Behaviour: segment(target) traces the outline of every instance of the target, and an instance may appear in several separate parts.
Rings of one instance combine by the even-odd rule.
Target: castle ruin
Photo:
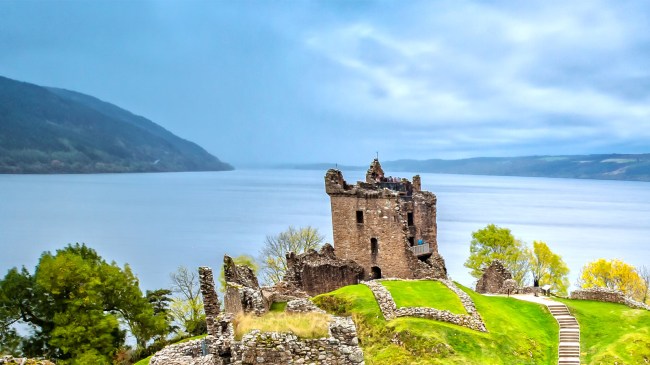
[[[354,260],[364,268],[366,277],[373,279],[384,277],[405,278],[446,278],[446,270],[444,261],[438,252],[436,213],[436,197],[433,193],[421,190],[421,180],[419,175],[414,176],[412,182],[404,178],[386,177],[378,159],[374,159],[366,174],[366,181],[350,185],[344,180],[342,172],[336,169],[328,170],[325,177],[326,192],[331,199],[333,234],[334,246],[338,257]]]

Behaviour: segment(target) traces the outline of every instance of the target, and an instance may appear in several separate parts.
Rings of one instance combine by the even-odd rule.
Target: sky
[[[92,95],[150,119],[178,135],[195,142],[224,161],[241,166],[260,164],[324,162],[365,165],[378,152],[382,160],[573,154],[650,152],[650,4],[646,1],[451,1],[384,0],[300,1],[18,1],[0,0],[0,75],[40,85],[60,87]]]

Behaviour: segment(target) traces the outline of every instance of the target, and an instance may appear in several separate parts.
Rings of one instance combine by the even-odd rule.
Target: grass
[[[650,311],[635,309],[619,304],[577,300],[559,300],[567,305],[580,324],[581,330],[581,362],[589,364],[650,364]]]
[[[269,310],[271,312],[284,312],[286,308],[287,304],[287,302],[273,302]]]
[[[483,296],[463,287],[473,299],[487,326],[489,333],[482,333],[451,324],[418,318],[399,318],[388,322],[384,320],[379,308],[370,290],[364,284],[345,287],[314,298],[315,303],[325,309],[339,315],[352,315],[356,323],[361,345],[364,350],[367,365],[411,364],[416,365],[443,364],[544,364],[557,363],[558,326],[548,310],[540,305],[521,301],[511,298]],[[435,306],[426,299],[413,302],[417,306]],[[404,282],[407,287],[417,282]]]
[[[269,312],[264,315],[259,317],[252,314],[241,314],[237,316],[234,323],[235,331],[235,336],[237,340],[241,339],[243,335],[255,329],[265,332],[290,332],[301,338],[314,338],[327,337],[329,330],[329,323],[331,319],[329,315],[320,313],[296,313],[274,312]]]
[[[467,314],[458,296],[443,284],[438,281],[422,280],[424,281],[382,281],[382,283],[390,292],[398,308],[403,307],[429,307],[441,310],[446,310],[456,314]]]

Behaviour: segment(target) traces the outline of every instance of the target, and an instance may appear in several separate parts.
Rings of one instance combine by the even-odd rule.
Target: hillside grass
[[[412,281],[394,281],[382,281],[382,283],[390,292],[398,308],[405,307],[429,307],[441,310],[446,310],[456,314],[467,314],[467,313],[457,295],[441,282],[432,280]]]
[[[365,360],[368,365],[410,364],[415,365],[444,364],[544,364],[557,363],[558,326],[546,308],[538,304],[525,302],[511,298],[483,296],[461,286],[473,299],[487,326],[489,333],[483,333],[447,323],[417,318],[398,318],[388,322],[384,319],[371,291],[364,285],[352,285],[313,298],[315,303],[334,314],[343,315],[352,315],[357,327],[360,343],[364,350]],[[437,307],[425,298],[412,303],[417,306],[428,306]],[[417,282],[403,282],[406,287]]]
[[[624,305],[620,304],[581,300],[557,299],[569,307],[570,312],[576,317],[580,325],[581,333],[581,362],[589,364],[650,364],[650,311],[630,308]]]

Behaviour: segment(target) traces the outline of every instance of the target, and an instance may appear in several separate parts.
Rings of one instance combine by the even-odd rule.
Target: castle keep
[[[378,159],[374,159],[367,173],[365,182],[358,182],[354,185],[347,185],[340,170],[332,169],[328,170],[325,177],[326,192],[331,198],[333,237],[337,257],[354,260],[363,267],[367,278],[395,277],[400,278],[446,278],[446,269],[442,257],[438,254],[436,212],[436,196],[430,192],[421,190],[421,181],[419,175],[414,176],[412,182],[403,178],[386,177]]]

